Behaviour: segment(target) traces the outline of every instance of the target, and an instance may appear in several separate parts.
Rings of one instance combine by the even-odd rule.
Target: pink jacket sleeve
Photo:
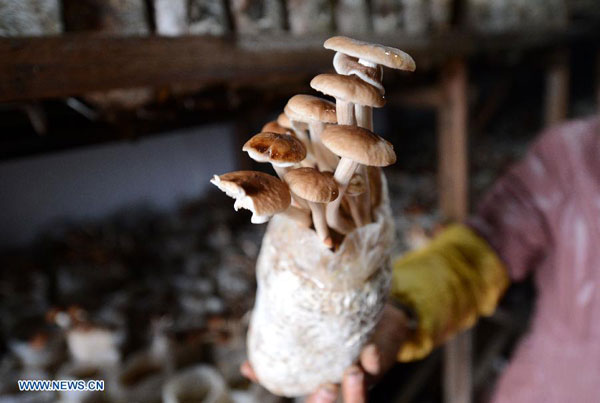
[[[468,223],[472,228],[490,243],[508,268],[510,277],[515,280],[522,280],[528,273],[544,256],[544,252],[551,241],[550,233],[543,206],[546,199],[556,196],[559,192],[552,178],[553,153],[552,140],[549,136],[543,136],[530,150],[524,159],[510,169],[492,188],[481,201],[475,214]]]

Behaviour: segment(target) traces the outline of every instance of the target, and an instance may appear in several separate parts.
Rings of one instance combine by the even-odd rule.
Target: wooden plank
[[[470,403],[472,400],[473,378],[472,347],[472,331],[470,330],[457,335],[446,344],[444,351],[444,403]]]
[[[127,88],[207,81],[251,78],[259,80],[262,75],[273,73],[316,72],[323,69],[324,65],[331,63],[331,53],[325,50],[316,52],[309,49],[275,49],[268,52],[255,50],[250,46],[244,48],[229,40],[221,38],[201,38],[193,37],[171,38],[114,38],[84,35],[59,37],[0,40],[0,101],[75,95],[87,92],[120,88]]]
[[[465,220],[468,210],[467,165],[467,122],[468,108],[467,85],[467,66],[463,59],[457,58],[448,61],[442,68],[441,72],[440,89],[442,93],[442,105],[439,110],[438,126],[439,146],[439,169],[440,207],[445,218],[456,221]],[[459,334],[446,345],[444,352],[444,394],[446,403],[470,403],[472,390],[472,351],[471,331]]]
[[[570,73],[569,62],[569,51],[565,49],[560,49],[552,55],[550,65],[547,70],[546,75],[545,110],[545,116],[544,121],[547,127],[558,123],[566,119],[568,114]]]
[[[270,74],[315,73],[331,68],[332,52],[323,49],[322,44],[327,35],[298,38],[287,34],[252,37],[208,37],[192,36],[172,38],[162,37],[115,37],[85,34],[67,34],[59,37],[13,38],[0,38],[0,102],[79,95],[85,92],[151,86],[245,79],[258,81]],[[365,35],[362,39],[397,47],[407,51],[413,55],[421,67],[442,61],[452,55],[464,55],[476,52],[508,50],[512,51],[559,46],[580,37],[599,36],[598,28],[589,29],[494,35],[478,35],[456,32],[422,37]]]
[[[439,156],[440,207],[445,218],[452,220],[462,220],[466,218],[468,206],[467,197],[467,81],[467,68],[463,59],[451,59],[441,69],[440,91],[442,100],[439,110],[438,128]]]

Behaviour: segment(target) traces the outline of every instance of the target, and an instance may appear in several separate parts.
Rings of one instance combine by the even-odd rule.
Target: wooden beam
[[[467,120],[468,116],[467,77],[467,67],[464,59],[457,58],[449,60],[441,69],[440,90],[442,94],[442,104],[439,110],[438,122],[440,207],[445,218],[456,221],[461,221],[466,218],[468,210],[467,165]],[[471,332],[463,332],[447,343],[445,348],[444,373],[444,394],[446,403],[470,403],[472,390],[472,369]]]
[[[269,52],[255,50],[247,42],[243,48],[237,42],[221,38],[204,38],[192,37],[170,38],[157,37],[147,38],[115,38],[87,35],[45,38],[9,39],[0,40],[0,101],[69,96],[93,91],[150,86],[158,87],[171,84],[234,79],[260,79],[262,75],[274,73],[318,72],[331,62],[332,55],[324,49],[317,52],[309,49],[275,49]]]
[[[73,33],[55,37],[0,38],[0,102],[80,95],[86,92],[149,86],[158,87],[167,85],[236,80],[261,80],[268,75],[298,73],[313,74],[331,68],[332,52],[323,49],[322,44],[327,35],[298,38],[289,34],[256,36],[224,37],[191,36],[171,38],[154,36],[146,37],[115,37]],[[482,52],[515,51],[559,46],[579,38],[600,37],[599,27],[587,28],[578,27],[575,31],[538,31],[529,33],[490,35],[450,32],[439,35],[408,37],[393,35],[364,35],[362,39],[397,47],[410,53],[418,61],[420,67],[436,64],[453,55],[464,55]]]
[[[545,116],[544,121],[546,126],[550,126],[558,123],[566,119],[568,113],[569,95],[569,77],[570,73],[569,62],[569,51],[565,49],[559,49],[552,55],[550,65],[547,70],[546,75],[545,110]]]

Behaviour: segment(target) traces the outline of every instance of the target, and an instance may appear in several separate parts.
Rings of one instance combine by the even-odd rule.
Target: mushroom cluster
[[[271,164],[278,177],[254,171],[238,171],[216,176],[210,181],[235,200],[234,209],[243,208],[253,211],[252,223],[263,223],[276,214],[283,214],[305,226],[313,226],[318,236],[327,247],[336,247],[353,229],[372,223],[372,211],[378,205],[381,182],[379,168],[395,163],[396,157],[392,144],[373,132],[372,107],[384,107],[383,67],[408,71],[415,71],[414,59],[399,49],[372,44],[337,35],[325,41],[324,47],[336,52],[332,63],[337,74],[319,74],[309,83],[314,90],[335,98],[334,102],[311,95],[296,95],[291,98],[276,121],[268,122],[261,131],[244,144],[243,149],[255,161]]]

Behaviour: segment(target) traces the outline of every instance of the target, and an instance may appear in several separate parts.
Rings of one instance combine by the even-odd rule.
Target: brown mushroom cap
[[[242,150],[248,153],[252,159],[261,162],[268,162],[281,167],[288,167],[300,162],[306,157],[307,149],[301,141],[292,135],[267,132],[262,132],[249,139],[244,145]]]
[[[373,44],[342,36],[335,36],[324,41],[324,48],[336,51],[377,64],[386,66],[390,68],[408,71],[415,71],[416,65],[412,57],[406,53],[398,49],[377,44]]]
[[[281,134],[286,134],[293,135],[293,133],[291,129],[286,128],[282,126],[276,121],[272,121],[267,123],[262,127],[261,132],[269,132]]]
[[[336,110],[335,104],[327,100],[313,96],[300,94],[301,95],[296,95],[289,99],[285,109],[286,113],[293,120],[308,122],[313,121],[319,121],[325,123],[337,123]]]
[[[308,130],[308,125],[302,117],[298,116],[290,109],[288,105],[287,104],[284,108],[284,113],[290,123],[291,124],[294,131],[299,131],[303,132],[307,130]]]
[[[287,209],[291,202],[291,196],[287,185],[280,180],[270,175],[261,172],[253,171],[237,171],[215,176],[210,181],[229,196],[236,199],[234,206],[236,211],[240,208],[248,209],[253,212],[252,222],[257,224],[265,222],[274,214],[281,212]]]
[[[378,89],[360,79],[356,76],[352,75],[351,76],[336,74],[320,74],[312,79],[310,83],[312,88],[323,93],[344,101],[366,106],[377,107],[383,107],[385,104],[385,99]]]
[[[393,147],[388,141],[368,130],[360,127],[347,125],[332,125],[325,128],[321,135],[322,143],[335,154],[343,158],[347,158],[364,165],[371,166],[387,166],[396,162],[396,156]]]
[[[371,67],[366,66],[358,62],[358,59],[337,51],[333,59],[333,64],[336,72],[343,75],[356,75],[361,79],[377,88],[383,93],[385,92],[382,82],[383,70],[381,66]]]
[[[291,124],[289,117],[284,113],[279,114],[279,115],[277,119],[277,123],[284,128],[292,130],[293,128]]]
[[[291,170],[286,173],[284,178],[289,186],[291,191],[299,197],[310,202],[321,203],[328,203],[336,199],[339,193],[337,184],[333,178],[313,168],[305,167]]]

